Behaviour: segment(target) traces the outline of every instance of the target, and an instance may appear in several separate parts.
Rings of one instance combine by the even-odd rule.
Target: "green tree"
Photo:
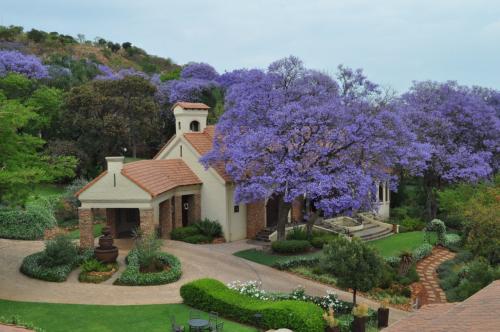
[[[7,99],[0,91],[0,203],[7,205],[24,205],[29,192],[33,185],[42,182],[50,182],[74,176],[74,168],[76,164],[76,159],[71,157],[52,158],[42,153],[44,142],[41,138],[28,134],[24,130],[29,121],[38,117],[31,107],[23,105],[20,101]]]
[[[64,103],[63,93],[60,89],[43,86],[33,92],[26,103],[37,113],[38,117],[37,121],[29,128],[38,131],[40,137],[46,139],[54,137],[56,134],[57,129],[55,127],[58,122],[61,110]]]
[[[23,75],[16,73],[10,73],[5,76],[0,78],[0,90],[2,90],[6,98],[11,99],[20,99],[24,100],[30,95],[34,88],[34,83],[30,79]]]
[[[324,255],[321,261],[322,266],[337,279],[337,283],[340,287],[353,289],[353,304],[356,305],[356,295],[358,290],[363,291],[368,291],[379,284],[382,277],[383,268],[385,268],[382,258],[372,249],[355,237],[350,241],[343,237],[338,237],[325,246],[323,250]]]
[[[94,176],[96,169],[91,169],[97,165],[103,165],[104,157],[109,155],[123,154],[123,147],[132,151],[132,156],[137,157],[138,145],[151,145],[151,141],[157,140],[159,135],[159,109],[154,99],[156,88],[146,80],[140,77],[128,76],[119,80],[110,80],[94,81],[72,89],[69,94],[63,122],[63,126],[66,130],[67,139],[76,141],[78,148],[86,154],[89,159],[85,161],[83,167],[86,171],[84,175]],[[151,150],[157,148],[155,143]]]

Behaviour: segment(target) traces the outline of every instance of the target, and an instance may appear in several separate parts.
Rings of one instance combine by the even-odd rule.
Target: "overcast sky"
[[[82,32],[89,40],[98,36],[118,42],[129,41],[152,54],[172,58],[176,63],[183,64],[191,61],[206,62],[212,65],[220,72],[245,67],[265,68],[272,61],[292,54],[301,58],[308,67],[334,73],[338,63],[364,69],[370,79],[380,84],[392,87],[399,91],[406,89],[413,80],[456,80],[463,84],[474,84],[500,89],[500,0],[301,0],[186,0],[180,1],[156,0],[42,0],[0,0],[0,24],[7,25],[11,24],[74,35]]]

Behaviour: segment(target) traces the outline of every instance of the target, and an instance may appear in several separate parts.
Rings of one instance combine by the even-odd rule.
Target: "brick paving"
[[[455,253],[443,248],[434,248],[431,255],[418,262],[416,267],[423,289],[421,300],[423,305],[428,304],[447,303],[446,295],[439,285],[439,281],[436,269],[443,261],[449,260],[455,257]]]

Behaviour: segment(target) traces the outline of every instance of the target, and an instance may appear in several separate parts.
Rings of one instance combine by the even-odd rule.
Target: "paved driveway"
[[[62,283],[46,282],[29,278],[19,272],[19,267],[22,261],[23,257],[43,249],[43,241],[21,241],[0,239],[0,298],[4,299],[25,301],[88,304],[111,304],[115,305],[177,303],[182,301],[179,292],[180,286],[188,281],[204,277],[214,278],[226,283],[236,280],[258,280],[262,281],[264,289],[279,291],[289,291],[299,285],[305,287],[307,293],[315,295],[324,295],[327,289],[333,289],[327,286],[233,256],[233,252],[256,246],[242,241],[227,244],[213,245],[195,245],[174,241],[166,241],[163,249],[177,256],[181,260],[183,271],[182,278],[178,281],[167,285],[135,287],[127,286],[114,286],[111,279],[102,284],[91,284],[79,283],[77,279],[79,270],[73,271],[67,281]],[[408,313],[394,309],[390,311],[392,322],[409,314]],[[335,290],[341,299],[350,300],[353,296],[346,292]],[[120,252],[120,271],[124,268],[123,258],[127,255],[125,250]],[[378,304],[360,297],[359,302],[366,302],[375,309]]]

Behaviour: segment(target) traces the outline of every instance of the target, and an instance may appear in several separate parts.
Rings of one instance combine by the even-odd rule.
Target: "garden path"
[[[436,270],[439,265],[443,262],[451,259],[455,257],[456,254],[444,248],[434,248],[431,255],[418,262],[416,268],[422,285],[424,290],[421,297],[422,305],[428,304],[443,303],[447,303],[446,295],[439,285],[439,279]]]
[[[24,328],[13,326],[0,324],[0,332],[24,332],[33,331]]]
[[[29,278],[19,272],[19,268],[24,257],[31,254],[42,250],[44,246],[43,241],[24,241],[0,239],[0,298],[10,300],[59,303],[96,304],[112,304],[116,305],[143,304],[180,303],[182,300],[179,293],[180,286],[189,281],[203,277],[214,278],[226,283],[236,280],[261,280],[264,289],[285,292],[289,292],[299,285],[303,286],[308,294],[315,295],[325,295],[327,290],[335,291],[341,300],[352,300],[352,294],[306,279],[234,256],[233,252],[256,247],[256,244],[242,241],[217,245],[194,245],[182,242],[166,240],[163,249],[175,255],[180,259],[182,264],[183,274],[179,281],[167,285],[138,287],[130,286],[115,286],[107,283],[99,284],[89,284],[79,283],[77,279],[78,271],[73,271],[66,282],[59,283],[47,282]],[[409,315],[410,313],[395,309],[391,309],[390,319],[391,323]],[[116,243],[120,249],[120,257],[125,257],[130,246],[125,243]],[[374,309],[378,308],[378,303],[359,296],[359,302],[364,302]],[[122,266],[124,261],[118,261]]]

